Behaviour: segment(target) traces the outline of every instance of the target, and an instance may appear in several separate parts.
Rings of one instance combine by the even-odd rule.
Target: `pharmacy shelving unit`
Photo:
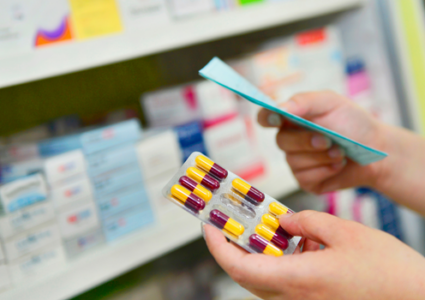
[[[281,25],[354,8],[363,4],[362,0],[290,0],[276,3],[258,4],[232,11],[216,13],[177,21],[166,27],[142,34],[128,33],[75,43],[64,44],[35,51],[29,54],[16,56],[0,61],[0,87],[4,87],[76,71],[133,58],[166,51],[177,48]],[[182,211],[178,211],[172,217],[154,227],[132,234],[116,243],[96,249],[76,259],[72,260],[52,274],[38,277],[21,285],[0,293],[0,300],[47,300],[68,299],[179,247],[199,237],[201,232],[198,220],[189,216]],[[272,170],[267,178],[258,183],[257,187],[274,197],[278,198],[295,191],[298,187],[287,169],[286,175],[279,171]]]
[[[100,284],[107,281],[196,239],[201,236],[201,229],[199,220],[189,215],[177,206],[167,213],[167,218],[150,228],[146,228],[108,245],[104,245],[85,254],[80,257],[70,261],[65,265],[59,268],[53,273],[44,276],[38,276],[27,281],[21,285],[4,292],[0,292],[0,300],[49,300],[68,299]],[[271,170],[270,175],[258,182],[257,186],[260,190],[267,191],[272,196],[278,198],[297,190],[298,186],[290,174],[289,169]]]
[[[71,42],[44,48],[29,53],[17,55],[0,60],[0,88],[86,69],[165,51],[222,38],[237,35],[336,12],[352,8],[361,4],[362,0],[288,0],[280,2],[253,5],[232,11],[212,13],[174,21],[168,25],[151,30],[142,32],[135,31],[79,42]]]

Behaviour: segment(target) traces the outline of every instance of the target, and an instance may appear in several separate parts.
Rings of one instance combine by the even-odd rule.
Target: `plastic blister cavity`
[[[236,175],[220,166],[204,155],[198,152],[194,152],[163,189],[163,195],[176,204],[205,223],[212,225],[221,230],[232,241],[251,253],[263,253],[267,255],[278,256],[292,254],[301,238],[290,236],[279,224],[278,219],[280,215],[294,212],[268,195],[260,191]]]

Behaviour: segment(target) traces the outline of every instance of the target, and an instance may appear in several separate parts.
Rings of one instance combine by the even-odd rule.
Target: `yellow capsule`
[[[269,211],[273,214],[277,216],[279,216],[288,213],[288,212],[291,213],[291,211],[287,208],[281,204],[277,203],[278,202],[274,202],[269,205]]]
[[[217,190],[220,186],[219,182],[215,179],[210,176],[203,171],[200,170],[194,167],[191,167],[186,170],[188,177],[189,177],[197,182],[201,184],[210,190],[213,191]]]
[[[266,225],[262,224],[258,224],[255,229],[255,232],[268,240],[271,241],[274,235],[274,231],[273,233]]]
[[[232,181],[232,185],[234,189],[235,189],[240,193],[249,199],[251,199],[258,203],[263,202],[265,198],[265,195],[261,192],[255,188],[244,181],[238,178],[237,178]]]
[[[256,233],[269,241],[273,242],[276,246],[284,250],[288,248],[289,244],[288,240],[284,237],[283,236],[276,233],[276,230],[274,230],[267,226],[263,224],[258,224],[255,229]]]
[[[222,212],[216,209],[215,209],[210,212],[210,218],[211,222],[219,228],[224,229],[236,236],[238,236],[242,235],[244,231],[244,227],[239,223]]]
[[[225,229],[237,236],[239,236],[243,234],[244,232],[244,226],[239,223],[233,219],[231,218],[229,218],[224,227],[224,229]]]
[[[201,198],[207,202],[211,200],[212,196],[212,193],[201,185],[192,179],[186,176],[182,176],[179,180],[179,183],[184,187],[193,192],[193,193]]]
[[[283,254],[282,250],[278,249],[278,248],[271,244],[268,244],[264,250],[263,251],[264,254],[273,256],[278,257],[283,255]]]
[[[275,230],[279,228],[280,226],[278,219],[270,214],[264,214],[261,219],[264,224]]]
[[[185,188],[181,186],[176,184],[171,189],[171,195],[180,201],[187,207],[193,210],[197,211],[201,210],[205,208],[205,202],[200,198]]]
[[[291,235],[285,230],[280,226],[279,221],[278,219],[270,214],[264,214],[262,217],[262,223],[263,223],[272,229],[275,233],[279,234],[287,239],[291,239],[293,236]]]
[[[264,253],[264,254],[278,257],[283,255],[283,252],[267,240],[257,234],[252,234],[249,238],[249,243],[252,248],[259,252]]]
[[[218,165],[208,158],[202,155],[198,155],[195,160],[196,165],[207,172],[211,174],[217,178],[221,180],[227,178],[228,174],[227,170]]]

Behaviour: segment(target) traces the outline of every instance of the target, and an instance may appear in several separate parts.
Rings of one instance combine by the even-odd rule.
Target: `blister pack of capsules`
[[[204,155],[198,152],[194,152],[163,189],[163,195],[176,204],[205,223],[210,224],[221,230],[229,239],[251,253],[262,253],[273,256],[280,256],[284,254],[292,254],[301,238],[291,236],[280,226],[278,218],[283,214],[294,212],[268,195],[260,191],[233,173],[223,168]]]

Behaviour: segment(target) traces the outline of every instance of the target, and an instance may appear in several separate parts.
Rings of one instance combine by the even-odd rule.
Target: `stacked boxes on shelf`
[[[30,276],[44,273],[57,268],[65,261],[65,257],[61,241],[59,229],[56,221],[53,207],[48,198],[47,186],[44,177],[39,174],[35,174],[4,185],[0,189],[0,196],[4,213],[0,218],[0,236],[4,246],[5,256],[13,282],[19,282]]]
[[[93,196],[91,184],[87,174],[86,162],[83,154],[81,150],[75,150],[49,158],[45,162],[45,171],[51,191],[52,200],[55,207],[65,248],[68,256],[72,257],[103,243],[104,239],[101,229],[96,207]]]
[[[142,174],[136,152],[135,144],[141,138],[141,129],[139,123],[135,120],[131,120],[87,132],[81,135],[82,146],[87,162],[88,173],[94,188],[94,193],[103,225],[104,233],[107,241],[112,241],[128,233],[153,223],[154,215],[143,182]]]

